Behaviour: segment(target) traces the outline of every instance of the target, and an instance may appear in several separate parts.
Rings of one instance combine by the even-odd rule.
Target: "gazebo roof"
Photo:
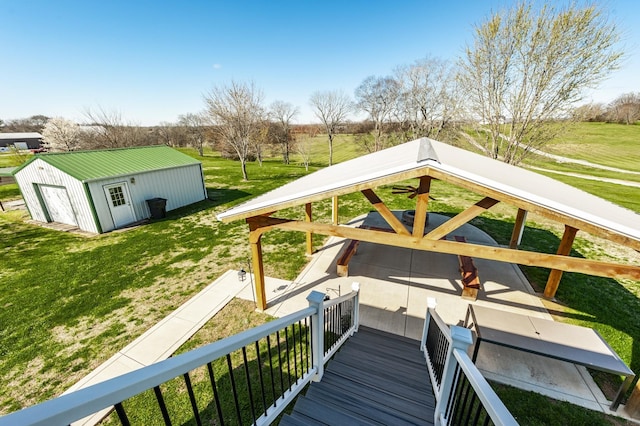
[[[638,250],[640,246],[640,215],[593,195],[543,175],[427,138],[422,138],[322,169],[255,198],[219,214],[218,219],[226,222],[271,213],[282,209],[399,181],[412,177],[429,176],[454,183],[478,193],[502,200],[521,208],[550,216],[567,224],[599,234],[618,235],[628,244]]]

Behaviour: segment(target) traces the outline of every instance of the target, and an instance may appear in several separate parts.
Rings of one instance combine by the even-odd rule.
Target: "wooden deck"
[[[391,425],[428,425],[433,424],[435,402],[428,373],[423,356],[419,349],[419,342],[405,337],[384,332],[361,326],[359,332],[349,339],[341,349],[328,364],[321,382],[311,384],[304,396],[299,396],[291,414],[283,416],[280,425]]]

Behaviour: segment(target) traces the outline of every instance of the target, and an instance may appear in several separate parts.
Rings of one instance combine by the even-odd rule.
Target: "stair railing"
[[[114,408],[122,425],[147,423],[182,424],[192,421],[199,425],[204,423],[269,425],[310,381],[321,379],[325,363],[358,328],[358,286],[355,282],[352,293],[325,302],[325,294],[313,291],[308,297],[309,307],[287,316],[188,352],[94,385],[0,417],[0,426],[68,425],[80,421],[84,424],[96,424]],[[177,381],[186,392],[176,392],[182,399],[186,393],[192,410],[174,410],[177,403],[165,389],[176,386]],[[143,394],[155,401],[150,410],[159,419],[150,419],[137,412],[143,404],[136,405],[134,398],[140,398]],[[205,403],[202,392],[208,387]]]
[[[435,311],[435,299],[429,298],[421,343],[421,349],[424,354],[436,400],[434,422],[436,426],[456,424],[475,425],[480,424],[517,425],[517,422],[468,356],[468,349],[473,341],[471,331],[467,328],[456,326],[449,327]]]

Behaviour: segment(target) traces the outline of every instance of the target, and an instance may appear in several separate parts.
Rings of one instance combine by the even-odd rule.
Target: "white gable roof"
[[[568,185],[537,173],[433,140],[422,138],[322,169],[248,201],[218,215],[218,220],[229,221],[278,210],[293,203],[305,204],[309,198],[329,197],[349,188],[364,186],[377,180],[426,168],[437,170],[460,179],[528,202],[541,207],[597,226],[640,241],[640,216],[634,212]]]

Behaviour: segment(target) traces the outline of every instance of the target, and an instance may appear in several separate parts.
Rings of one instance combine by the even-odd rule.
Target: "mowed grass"
[[[210,200],[169,213],[169,218],[135,229],[88,238],[48,230],[24,223],[25,212],[0,213],[0,244],[2,263],[0,271],[0,369],[4,372],[0,384],[0,413],[5,413],[59,394],[228,269],[244,267],[249,256],[247,226],[243,221],[224,225],[215,219],[215,214],[243,201],[282,185],[307,173],[296,157],[291,165],[284,165],[277,156],[267,159],[261,168],[256,162],[248,164],[249,182],[242,182],[239,163],[219,158],[217,153],[207,151],[205,157],[198,157],[194,150],[182,150],[203,162]],[[640,371],[640,354],[636,342],[640,336],[640,318],[628,313],[636,310],[640,291],[638,282],[591,279],[575,274],[565,274],[558,295],[562,308],[558,318],[597,328],[635,371]],[[304,233],[273,231],[263,237],[266,275],[292,280],[307,262],[304,252]],[[440,182],[433,182],[430,211],[453,215],[480,199],[476,194]],[[554,254],[562,234],[562,227],[530,214],[523,247]],[[500,204],[472,222],[502,243],[509,242],[515,209]],[[593,258],[628,257],[622,260],[635,262],[631,252],[612,250],[601,241],[579,233],[574,247],[577,255]],[[340,218],[344,222],[372,208],[360,193],[340,197]],[[362,154],[362,149],[349,137],[344,137],[344,143],[335,143],[334,163],[341,162]],[[311,172],[327,164],[328,150],[326,135],[314,138]],[[392,195],[392,187],[380,187],[375,192],[393,209],[413,208],[414,202],[403,196]],[[629,194],[618,196],[618,185],[604,184],[599,195],[612,200],[630,198]],[[314,216],[327,221],[330,213],[330,201],[314,203]],[[548,270],[528,268],[524,271],[535,284],[543,285]],[[289,209],[281,214],[288,217],[302,217],[303,209]],[[567,177],[567,183],[574,184],[583,180]],[[322,238],[315,238],[316,247],[322,244]],[[609,299],[616,309],[607,309]]]
[[[640,125],[628,125],[609,123],[586,122],[573,125],[570,130],[550,143],[544,150],[554,154],[587,161],[594,163],[636,172],[640,170]]]
[[[238,163],[223,159],[210,151],[203,160],[210,200],[170,212],[167,218],[138,228],[88,238],[72,234],[59,232],[24,223],[26,211],[13,211],[0,214],[0,245],[2,264],[0,279],[0,367],[3,372],[0,387],[0,412],[5,413],[57,395],[184,302],[228,269],[245,267],[249,258],[248,229],[242,221],[223,225],[214,215],[232,205],[279,186],[306,173],[303,166],[286,166],[273,159],[262,166],[249,164],[250,182],[242,182]],[[266,252],[286,253],[286,262],[267,265],[265,273],[292,279],[307,261],[303,245],[296,239],[281,239],[266,236]]]

